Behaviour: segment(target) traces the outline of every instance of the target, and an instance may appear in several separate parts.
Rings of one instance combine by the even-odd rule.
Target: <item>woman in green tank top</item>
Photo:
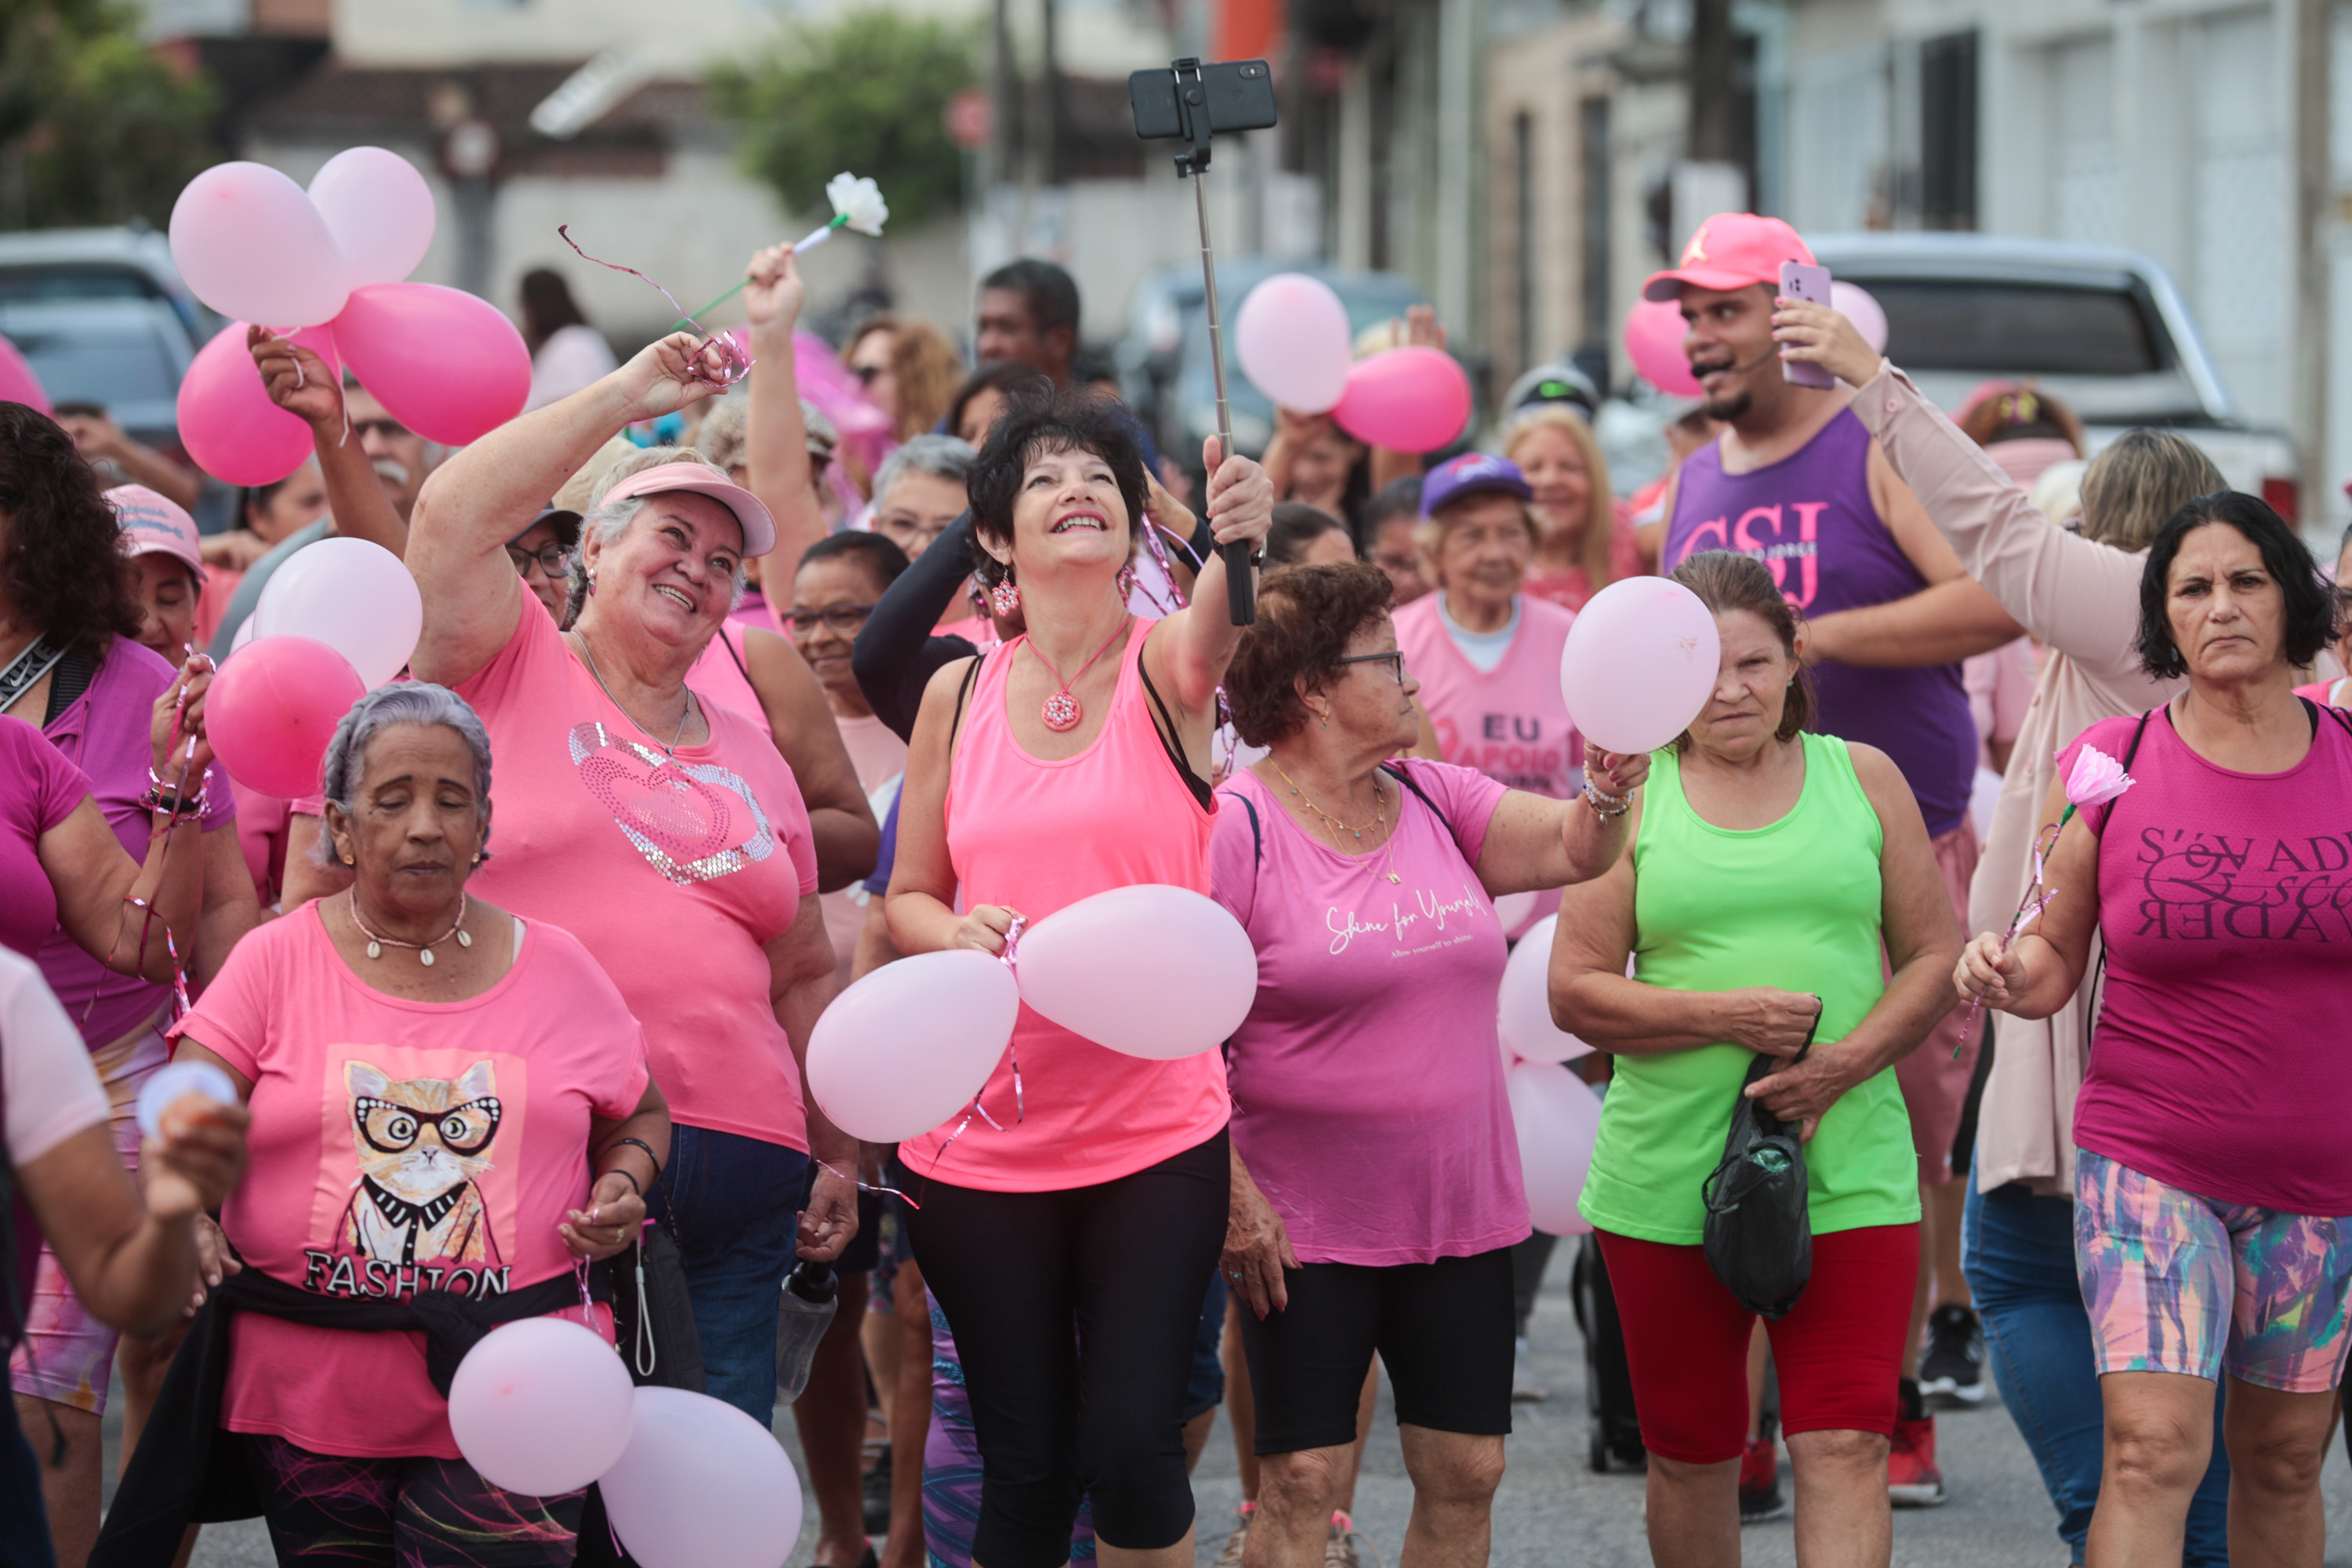
[[[1627,853],[1607,875],[1566,891],[1549,973],[1557,1021],[1615,1059],[1581,1211],[1595,1225],[1622,1321],[1649,1468],[1648,1530],[1654,1562],[1675,1568],[1734,1568],[1739,1559],[1738,1484],[1748,1429],[1747,1351],[1755,1320],[1714,1277],[1703,1258],[1704,1182],[1717,1163],[1748,1066],[1759,1052],[1786,1062],[1746,1091],[1804,1136],[1813,1248],[1811,1280],[1793,1310],[1769,1329],[1780,1383],[1784,1431],[1798,1479],[1797,1562],[1885,1565],[1892,1553],[1885,1466],[1917,1262],[1917,1163],[1894,1067],[1952,1005],[1946,981],[1962,942],[1916,801],[1895,765],[1878,750],[1802,731],[1811,704],[1801,676],[1802,631],[1765,564],[1740,553],[1695,554],[1673,574],[1714,610],[1722,645],[1720,674],[1707,707],[1674,747],[1658,753]]]

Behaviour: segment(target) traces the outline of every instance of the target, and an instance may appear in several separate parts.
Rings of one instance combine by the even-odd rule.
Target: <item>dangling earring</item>
[[[1004,578],[989,589],[989,597],[992,608],[996,617],[1008,619],[1020,611],[1021,593],[1013,580],[1012,566],[1006,563]]]
[[[1137,578],[1136,568],[1130,563],[1121,569],[1117,577],[1117,590],[1120,600],[1124,603],[1133,595]]]
[[[593,568],[590,568],[586,574],[586,594],[592,596],[596,593],[596,574]]]

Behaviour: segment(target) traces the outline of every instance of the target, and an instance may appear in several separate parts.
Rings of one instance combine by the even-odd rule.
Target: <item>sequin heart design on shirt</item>
[[[612,733],[597,721],[575,725],[569,737],[569,750],[584,788],[608,812],[625,837],[665,879],[680,885],[711,879],[766,858],[775,847],[769,825],[747,783],[729,770],[707,764],[680,763],[636,742]],[[751,821],[751,832],[737,844],[737,824],[747,812]]]

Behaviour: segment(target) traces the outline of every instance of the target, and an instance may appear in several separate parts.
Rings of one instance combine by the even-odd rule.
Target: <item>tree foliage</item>
[[[190,177],[219,158],[207,135],[215,96],[203,77],[184,78],[139,40],[137,10],[121,0],[0,0],[0,229],[113,224],[139,216],[162,227],[180,190]]]
[[[961,192],[961,154],[946,132],[943,117],[950,99],[974,80],[978,37],[974,31],[878,7],[858,9],[828,26],[798,28],[763,60],[718,66],[709,77],[717,109],[743,135],[740,156],[747,171],[773,186],[787,211],[806,212],[821,205],[824,181],[845,170],[877,179],[896,222],[913,222],[955,205]]]

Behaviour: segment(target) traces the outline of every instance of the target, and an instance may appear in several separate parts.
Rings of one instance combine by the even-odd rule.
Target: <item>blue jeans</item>
[[[2077,1565],[2084,1563],[2086,1537],[2102,1478],[2104,1416],[2088,1319],[2076,1278],[2072,1198],[2037,1195],[2019,1183],[1983,1194],[1969,1178],[1963,1226],[1963,1265],[1983,1326],[1995,1380],[2011,1415],[2030,1447],[2059,1517],[2057,1528]],[[2226,1527],[2229,1466],[2221,1437],[2221,1400],[2216,1397],[2211,1462],[2189,1506],[2184,1560],[2189,1568],[2227,1568]]]
[[[807,1155],[788,1147],[719,1131],[675,1124],[667,1165],[647,1197],[647,1212],[671,1231],[679,1247],[709,1394],[742,1410],[766,1427],[772,1424],[777,1394],[776,1340],[782,1283],[796,1255],[797,1212],[812,1164]]]

